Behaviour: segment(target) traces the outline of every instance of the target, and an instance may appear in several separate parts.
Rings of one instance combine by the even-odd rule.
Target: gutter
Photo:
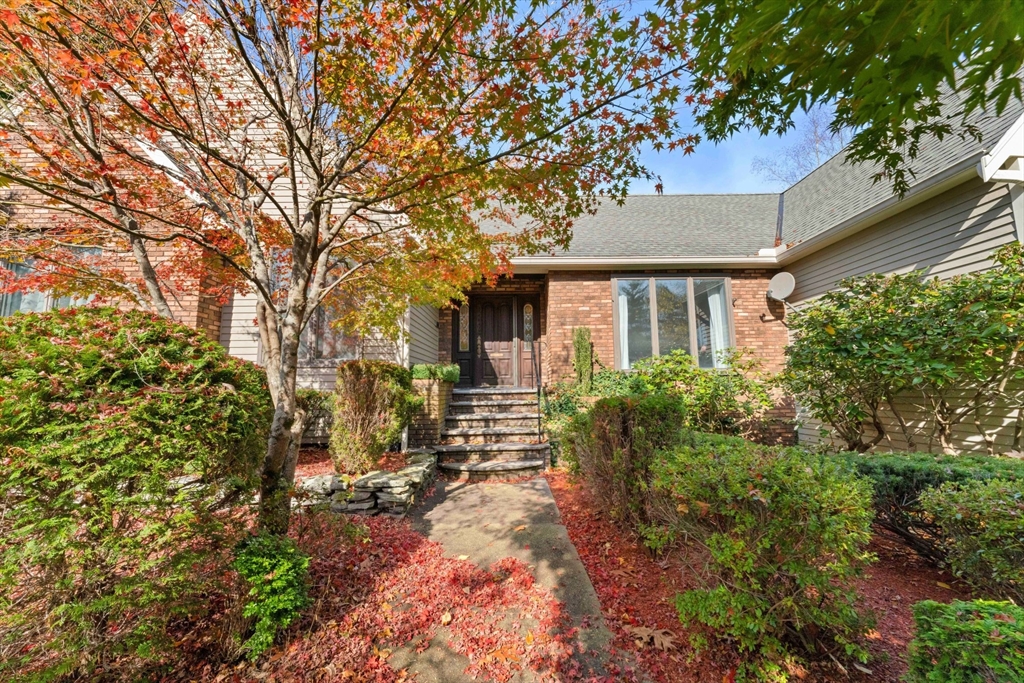
[[[649,257],[579,257],[533,256],[512,258],[511,262],[516,271],[523,273],[544,272],[551,270],[579,270],[616,268],[635,269],[675,267],[754,267],[776,266],[777,262],[775,255],[760,255],[756,256],[694,257],[653,256]]]

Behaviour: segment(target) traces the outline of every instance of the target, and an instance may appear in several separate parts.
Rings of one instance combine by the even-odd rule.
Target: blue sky
[[[794,144],[801,131],[801,115],[796,116],[796,127],[781,137],[774,135],[763,137],[752,131],[738,133],[728,140],[717,145],[703,140],[696,148],[693,154],[685,156],[680,152],[656,152],[648,148],[642,154],[642,161],[652,172],[661,176],[666,194],[735,193],[779,192],[785,188],[776,183],[765,180],[751,170],[752,161],[758,157],[769,157]],[[631,183],[630,194],[653,194],[655,182],[638,179]]]

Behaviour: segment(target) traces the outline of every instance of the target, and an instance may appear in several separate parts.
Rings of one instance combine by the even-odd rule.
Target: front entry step
[[[499,443],[536,443],[540,441],[537,424],[527,426],[481,427],[455,427],[442,430],[441,435],[444,445]]]
[[[491,478],[508,479],[542,471],[550,461],[550,445],[545,442],[541,430],[541,416],[538,396],[535,389],[519,387],[455,388],[441,435],[443,444],[436,447],[439,468],[443,471],[472,481]]]
[[[447,462],[439,464],[439,468],[460,478],[473,481],[510,479],[542,473],[547,464],[546,459],[537,459],[533,460],[496,461],[478,462]]]

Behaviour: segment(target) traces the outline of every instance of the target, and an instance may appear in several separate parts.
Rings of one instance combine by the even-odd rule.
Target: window
[[[613,288],[616,300],[616,368],[629,369],[640,359],[665,354],[678,349],[694,355],[701,368],[723,367],[722,352],[731,346],[731,323],[728,302],[728,280],[724,278],[675,276],[653,277],[614,277]]]
[[[69,296],[55,297],[47,292],[39,292],[26,291],[22,292],[0,293],[0,316],[8,316],[18,312],[26,313],[33,312],[42,312],[57,309],[83,305],[88,303],[89,299]],[[5,261],[0,261],[0,267],[11,272],[15,279],[28,275],[32,270],[32,263],[13,263]]]
[[[357,338],[347,334],[330,325],[329,317],[326,310],[318,307],[300,336],[299,355],[299,360],[307,364],[316,361],[333,361],[356,358],[357,353]]]

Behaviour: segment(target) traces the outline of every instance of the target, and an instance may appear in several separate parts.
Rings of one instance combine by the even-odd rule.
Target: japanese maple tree
[[[256,293],[263,359],[276,408],[263,471],[260,521],[278,533],[287,527],[288,495],[305,416],[295,402],[300,334],[318,307],[332,307],[347,326],[388,328],[409,302],[444,304],[479,277],[504,271],[511,256],[567,244],[573,219],[594,207],[598,195],[622,196],[631,178],[645,175],[636,155],[641,144],[690,149],[695,139],[681,133],[674,115],[686,58],[682,24],[665,22],[653,12],[610,0],[411,2],[312,0],[4,0],[0,13],[0,91],[10,93],[0,117],[0,178],[23,188],[0,247],[2,258],[34,258],[36,275],[2,286],[59,288],[129,298],[168,317],[175,315],[168,294],[177,278],[219,290],[227,286]],[[18,212],[38,206],[61,210],[63,217],[42,229],[18,222]]]

